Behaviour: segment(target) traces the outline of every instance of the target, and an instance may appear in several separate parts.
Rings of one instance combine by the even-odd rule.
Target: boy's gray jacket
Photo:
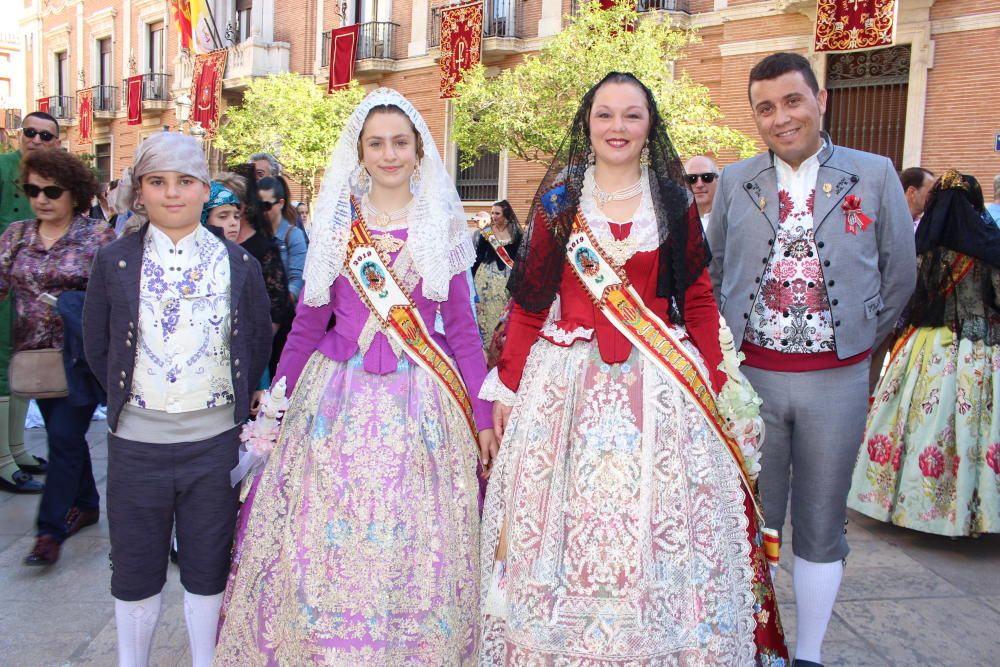
[[[825,134],[826,144],[820,153],[813,219],[814,234],[831,310],[837,354],[842,360],[873,348],[891,332],[893,326],[912,293],[917,279],[913,223],[898,176],[890,160],[885,157],[833,145]],[[714,200],[707,234],[712,253],[711,274],[720,310],[733,332],[738,350],[777,240],[779,199],[772,155],[769,151],[726,167],[722,173]],[[874,221],[865,231],[847,232],[842,205],[849,194],[860,198],[861,211]]]

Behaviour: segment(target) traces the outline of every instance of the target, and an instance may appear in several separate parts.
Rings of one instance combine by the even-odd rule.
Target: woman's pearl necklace
[[[624,189],[613,192],[607,192],[601,189],[594,178],[594,189],[593,196],[599,207],[603,209],[606,204],[612,201],[621,201],[628,200],[640,195],[642,191],[642,177],[634,184]]]
[[[366,195],[363,201],[363,206],[366,210],[366,217],[374,222],[376,226],[384,228],[406,219],[411,211],[415,200],[411,200],[407,205],[395,211],[389,212],[379,211],[374,207]]]

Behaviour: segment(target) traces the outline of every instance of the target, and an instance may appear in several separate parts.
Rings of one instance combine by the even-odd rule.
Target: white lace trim
[[[592,340],[595,329],[579,326],[571,331],[562,328],[555,322],[547,322],[540,331],[540,336],[558,345],[564,346],[568,346],[578,340]]]
[[[649,252],[657,249],[660,245],[659,230],[650,190],[648,169],[643,166],[641,174],[642,191],[640,204],[632,218],[632,227],[620,259],[627,260],[636,252]],[[612,234],[610,224],[614,223],[599,208],[593,196],[595,184],[593,172],[595,167],[591,166],[585,171],[580,201],[580,210],[602,248],[607,249],[615,245],[622,245]]]
[[[516,400],[516,392],[508,388],[499,378],[498,370],[495,366],[487,375],[482,385],[478,395],[478,399],[489,401],[500,401],[506,405],[513,406]]]
[[[423,294],[434,302],[447,299],[450,280],[455,275],[468,269],[475,260],[475,251],[466,227],[464,208],[441,158],[426,122],[408,100],[396,91],[380,87],[368,95],[349,118],[328,162],[310,230],[311,241],[304,271],[306,304],[321,307],[329,302],[331,284],[342,273],[352,218],[350,200],[351,195],[359,198],[365,194],[359,183],[361,168],[357,155],[357,145],[364,122],[373,107],[386,104],[397,106],[409,117],[422,139],[424,155],[419,164],[421,178],[412,185],[414,201],[408,222],[408,241],[414,265],[423,282]]]

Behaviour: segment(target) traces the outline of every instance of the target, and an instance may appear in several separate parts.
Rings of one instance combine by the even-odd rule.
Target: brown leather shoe
[[[50,566],[56,563],[59,557],[60,545],[51,535],[41,535],[37,539],[32,551],[24,560],[24,564],[28,566]]]
[[[66,519],[66,523],[67,537],[74,535],[84,528],[98,523],[100,515],[99,510],[82,510],[76,507],[72,507],[68,513]]]

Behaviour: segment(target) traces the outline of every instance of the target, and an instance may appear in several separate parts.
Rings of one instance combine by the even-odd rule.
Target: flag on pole
[[[208,53],[217,47],[214,35],[212,18],[206,0],[188,0],[190,4],[190,11],[192,31],[192,38],[194,49],[197,53]]]
[[[192,33],[191,0],[170,0],[169,4],[174,22],[181,37],[181,44],[184,49],[192,49]]]

